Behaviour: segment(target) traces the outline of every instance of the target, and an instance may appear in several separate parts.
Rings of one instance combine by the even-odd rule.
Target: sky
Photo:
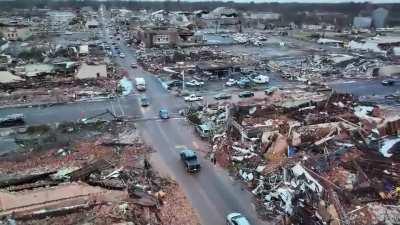
[[[286,3],[290,2],[309,3],[334,3],[353,2],[367,2],[367,0],[232,0],[235,2],[248,2],[252,1],[257,2],[277,2]],[[400,0],[368,0],[368,2],[375,3],[400,3]],[[180,0],[183,1],[193,2],[202,1],[214,1],[212,0]],[[5,1],[19,1],[17,0],[0,0],[0,2]],[[97,0],[100,1],[114,1],[112,0]],[[213,0],[216,1],[230,1],[228,0]],[[164,1],[162,0],[148,0],[151,1]],[[143,1],[147,1],[145,0],[140,0]],[[128,1],[130,0],[126,0],[124,1]]]

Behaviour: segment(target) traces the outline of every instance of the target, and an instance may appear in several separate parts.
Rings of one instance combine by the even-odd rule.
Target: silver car
[[[227,218],[227,225],[250,225],[249,221],[240,213],[232,213],[228,214],[226,220]]]

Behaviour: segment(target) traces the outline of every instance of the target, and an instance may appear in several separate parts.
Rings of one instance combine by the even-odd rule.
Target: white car
[[[185,83],[187,84],[185,85],[195,87],[196,86],[200,86],[204,85],[204,82],[195,80],[192,80]]]
[[[228,213],[226,220],[227,218],[227,224],[230,225],[250,225],[249,221],[240,213],[230,213],[229,215]]]
[[[231,87],[237,84],[237,81],[233,79],[229,79],[225,84],[226,86]]]
[[[184,100],[188,102],[200,101],[204,98],[202,96],[198,96],[194,94],[192,94],[186,97],[184,97]]]
[[[253,78],[252,79],[253,82],[257,84],[264,84],[269,82],[269,77],[267,76],[261,75],[259,75]]]
[[[125,58],[125,54],[123,53],[121,53],[119,54],[120,58]]]

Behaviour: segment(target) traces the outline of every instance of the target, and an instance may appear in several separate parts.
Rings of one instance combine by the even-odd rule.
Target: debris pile
[[[275,60],[269,60],[268,65],[271,70],[280,72],[282,77],[292,80],[307,81],[313,81],[317,80],[321,81],[327,78],[371,78],[379,76],[379,69],[385,65],[390,65],[391,63],[389,60],[375,57],[367,57],[369,56],[362,57],[358,55],[336,54],[322,54],[320,55],[313,55],[295,58],[291,57]]]
[[[0,185],[0,215],[2,222],[13,221],[17,224],[120,224],[180,224],[195,225],[199,224],[198,217],[194,212],[180,188],[174,181],[158,176],[152,169],[149,159],[150,148],[141,142],[135,131],[128,131],[125,126],[120,124],[119,132],[106,133],[93,136],[84,140],[80,139],[72,140],[68,148],[26,152],[11,156],[4,156],[0,161],[1,174]]]
[[[223,131],[213,136],[213,152],[219,164],[230,169],[247,184],[250,191],[256,196],[259,214],[266,218],[280,220],[282,224],[352,224],[356,225],[371,224],[397,224],[400,215],[398,209],[400,178],[399,180],[397,165],[400,161],[397,153],[400,149],[400,120],[399,116],[390,117],[384,116],[383,110],[377,106],[363,106],[352,95],[332,93],[318,101],[311,100],[296,104],[286,104],[283,98],[281,103],[262,102],[247,104],[241,103],[230,107]]]

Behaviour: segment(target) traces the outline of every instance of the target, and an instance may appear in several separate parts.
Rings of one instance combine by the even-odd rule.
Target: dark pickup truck
[[[184,149],[186,150],[181,151],[180,155],[181,159],[184,164],[187,171],[188,172],[199,172],[201,167],[196,154],[193,150],[188,149]]]

